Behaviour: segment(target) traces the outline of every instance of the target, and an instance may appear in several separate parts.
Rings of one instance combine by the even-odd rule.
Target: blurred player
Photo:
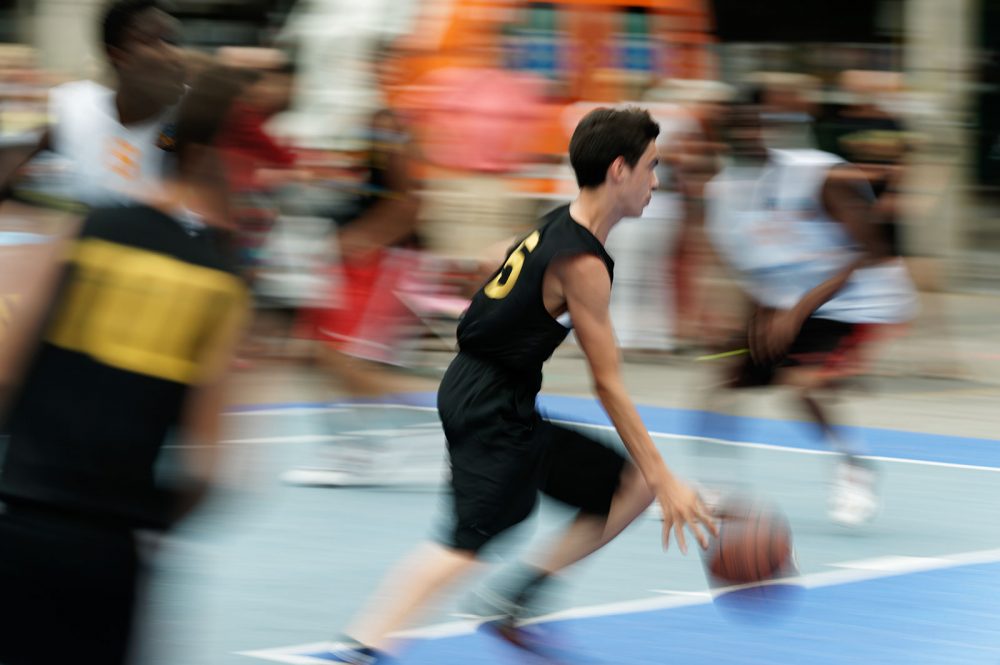
[[[686,551],[684,527],[690,528],[702,546],[708,543],[698,524],[715,529],[696,493],[672,474],[657,451],[624,387],[609,311],[613,262],[603,247],[609,232],[624,217],[641,215],[657,185],[657,127],[646,111],[597,109],[583,118],[571,139],[570,157],[581,191],[574,203],[554,210],[510,251],[505,262],[476,294],[458,329],[459,352],[441,383],[437,401],[451,457],[453,501],[451,531],[438,543],[426,546],[391,577],[380,594],[391,602],[371,609],[348,633],[356,642],[331,654],[331,658],[347,663],[374,663],[388,646],[387,636],[416,614],[434,596],[471,569],[485,545],[529,516],[540,491],[580,511],[575,521],[533,569],[526,583],[510,597],[497,628],[510,642],[525,646],[519,621],[530,598],[550,577],[609,543],[655,499],[665,515],[664,545],[673,530],[682,551]],[[633,461],[585,436],[542,419],[534,405],[542,383],[542,365],[565,338],[572,326],[588,360],[596,393],[630,453]]]
[[[178,217],[182,210],[195,209],[210,223],[219,218],[212,206],[217,194],[205,184],[205,169],[214,165],[208,145],[235,90],[226,75],[207,71],[180,108],[177,137],[178,169],[147,202],[92,210],[68,251],[66,267],[56,264],[24,294],[25,303],[0,347],[0,376],[4,408],[2,425],[9,438],[0,469],[0,579],[4,608],[0,614],[0,661],[7,665],[35,664],[63,659],[49,654],[54,637],[80,662],[111,664],[126,662],[142,565],[133,530],[167,528],[185,515],[206,495],[216,462],[225,373],[246,309],[245,287],[219,249],[210,228],[196,233]],[[181,445],[183,473],[167,477],[156,463],[168,436]]]
[[[802,402],[830,445],[843,454],[830,500],[830,517],[849,526],[870,520],[878,509],[875,471],[862,457],[864,451],[859,442],[848,440],[834,430],[825,410],[815,398],[816,391],[835,388],[839,379],[857,367],[864,341],[874,335],[879,325],[907,321],[915,315],[916,296],[903,265],[888,254],[873,225],[873,196],[862,172],[834,155],[814,150],[767,150],[763,144],[758,106],[736,104],[729,115],[728,133],[734,162],[711,181],[706,190],[710,236],[723,259],[733,268],[754,309],[748,323],[746,343],[750,350],[727,385],[732,388],[781,384],[797,387]]]
[[[356,208],[338,227],[337,246],[341,258],[332,275],[336,306],[313,313],[311,325],[322,345],[320,358],[324,368],[339,382],[349,398],[364,401],[392,392],[393,380],[389,367],[397,363],[396,355],[409,315],[397,292],[417,280],[420,266],[417,231],[418,199],[413,190],[410,137],[398,114],[386,106],[372,114],[367,139],[368,147],[364,167],[367,178],[356,199]],[[397,459],[391,443],[366,434],[365,430],[379,429],[369,421],[369,410],[358,408],[338,415],[348,436],[321,448],[314,464],[285,472],[283,481],[300,485],[333,486],[382,483],[393,479],[392,459]],[[376,55],[376,73],[383,92],[392,83],[392,52],[383,46]]]
[[[219,58],[222,63],[235,67],[249,80],[239,99],[233,105],[218,138],[218,146],[224,158],[228,184],[234,200],[233,216],[236,227],[242,267],[250,281],[262,259],[262,251],[276,213],[271,198],[273,186],[293,179],[297,153],[275,140],[266,129],[267,122],[290,107],[295,70],[293,63],[279,51],[272,49],[229,49],[220,49]]]
[[[176,105],[184,93],[185,68],[176,42],[178,23],[160,8],[155,0],[118,0],[109,6],[102,19],[103,46],[114,77],[114,88],[108,88],[94,81],[77,81],[55,87],[50,93],[50,124],[35,145],[5,155],[0,173],[0,192],[7,196],[18,167],[43,150],[50,150],[67,159],[71,174],[71,195],[73,199],[89,206],[120,204],[149,193],[172,167],[176,138]]]

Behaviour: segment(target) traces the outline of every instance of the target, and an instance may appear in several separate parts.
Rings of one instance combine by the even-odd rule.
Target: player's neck
[[[163,106],[143,95],[119,86],[115,96],[115,104],[119,121],[123,125],[137,124],[151,119],[163,111]]]
[[[223,227],[227,226],[226,216],[219,202],[202,186],[186,182],[179,179],[166,179],[155,192],[148,195],[145,200],[146,204],[172,217],[179,217],[186,213],[194,213],[199,220],[210,226]]]
[[[582,189],[576,199],[571,203],[569,211],[573,220],[590,231],[602,244],[606,242],[609,232],[622,216],[616,205],[604,194],[603,187],[596,190]]]

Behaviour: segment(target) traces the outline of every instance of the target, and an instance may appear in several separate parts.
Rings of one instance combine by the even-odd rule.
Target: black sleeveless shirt
[[[601,242],[586,228],[574,221],[566,204],[554,210],[543,218],[540,226],[522,239],[508,254],[504,264],[475,295],[458,328],[458,344],[461,352],[482,359],[515,373],[530,376],[540,376],[542,366],[568,334],[569,329],[550,315],[543,303],[543,281],[548,266],[557,258],[581,254],[594,254],[603,260],[612,279],[614,263]]]

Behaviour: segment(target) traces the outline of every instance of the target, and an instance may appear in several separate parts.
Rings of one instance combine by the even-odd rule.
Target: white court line
[[[228,411],[223,413],[224,416],[231,417],[263,416],[284,415],[305,415],[343,412],[349,410],[341,406],[318,406],[314,407],[302,406],[297,407],[280,407],[238,411]]]
[[[219,442],[228,445],[253,444],[294,443],[304,443],[327,442],[346,440],[351,440],[352,437],[337,435],[297,435],[291,436],[288,435],[284,436],[252,438],[234,439],[227,439]]]
[[[737,441],[718,438],[692,435],[685,435],[663,432],[649,431],[650,436],[667,439],[688,441],[697,440],[722,445],[746,448],[814,455],[836,456],[841,453],[829,450],[816,450],[753,442]],[[862,459],[885,462],[992,472],[996,473],[1000,472],[1000,467],[944,462],[885,456],[863,455]],[[436,407],[395,404],[366,404],[357,406],[376,409],[400,409],[420,411],[437,411]],[[611,432],[616,431],[613,426],[559,419],[549,418],[554,423]],[[257,415],[257,411],[231,412],[227,414],[232,416],[247,415]],[[270,415],[290,413],[279,409],[269,410]],[[278,443],[286,442],[282,437],[275,437],[269,442]]]
[[[1000,562],[1000,548],[965,552],[936,557],[879,557],[830,565],[841,569],[776,580],[776,584],[792,584],[810,589],[861,582],[915,573],[979,564]],[[546,623],[576,619],[611,616],[708,604],[714,595],[742,588],[738,586],[716,589],[709,593],[700,592],[657,592],[671,595],[574,608],[534,618],[525,623]],[[271,649],[236,652],[241,655],[279,662],[302,664],[322,663],[327,661],[305,657],[301,653],[318,652],[331,649],[339,644],[335,642],[319,642]],[[392,638],[438,639],[473,634],[482,621],[464,620],[445,623],[394,633]]]

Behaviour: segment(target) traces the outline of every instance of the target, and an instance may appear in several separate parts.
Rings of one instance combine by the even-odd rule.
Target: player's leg
[[[835,522],[848,526],[855,526],[871,520],[878,511],[877,475],[873,466],[865,457],[866,452],[863,441],[854,436],[845,435],[833,426],[825,400],[820,399],[819,394],[834,395],[840,380],[849,375],[866,337],[865,329],[850,324],[820,319],[809,319],[789,352],[789,366],[782,369],[776,379],[779,383],[793,387],[798,391],[798,398],[829,446],[841,455],[835,474],[829,501],[829,516]]]
[[[555,575],[606,545],[643,513],[653,500],[653,494],[636,468],[620,453],[574,430],[543,422],[540,434],[549,438],[541,487],[545,494],[580,511],[567,529],[560,534],[541,552],[522,565],[518,581],[509,589],[483,591],[476,600],[479,614],[506,616],[500,623],[508,628],[533,611],[536,597]]]
[[[621,469],[619,485],[606,515],[596,514],[582,510],[567,529],[551,545],[547,552],[540,557],[536,565],[540,572],[551,575],[559,572],[595,552],[616,537],[652,504],[654,495],[637,469],[632,463],[626,463]]]
[[[347,631],[348,638],[357,643],[335,656],[348,663],[366,663],[365,657],[392,648],[388,636],[414,619],[432,598],[471,571],[481,550],[506,530],[523,521],[532,511],[536,502],[542,452],[530,438],[531,428],[514,426],[487,431],[482,426],[482,415],[493,412],[492,423],[501,422],[493,407],[507,398],[499,391],[487,392],[489,403],[460,401],[475,392],[466,381],[490,382],[478,363],[459,356],[444,379],[439,395],[440,411],[447,438],[451,465],[452,513],[450,525],[439,543],[427,546],[398,567],[380,588],[377,599]]]
[[[15,502],[9,503],[0,518],[0,583],[3,589],[6,611],[1,612],[0,662],[10,665],[52,662],[52,639],[64,640],[77,661],[114,665],[126,662],[132,635],[139,564],[131,532],[123,528],[91,525],[77,516],[68,516]]]
[[[410,253],[381,252],[378,256],[340,266],[336,278],[339,285],[340,304],[318,316],[315,333],[321,345],[318,355],[320,366],[348,403],[330,417],[330,430],[338,437],[331,443],[321,444],[315,464],[287,471],[281,478],[291,484],[335,487],[342,486],[383,484],[395,480],[404,462],[398,454],[401,450],[394,440],[373,435],[368,432],[380,429],[372,420],[373,410],[350,403],[379,400],[398,389],[399,377],[391,367],[392,351],[397,346],[403,318],[402,305],[395,296],[395,288],[415,260]]]
[[[373,600],[347,629],[345,634],[356,643],[336,654],[345,662],[352,662],[350,651],[360,652],[353,656],[385,652],[392,648],[390,635],[408,624],[419,615],[430,601],[472,571],[477,561],[476,551],[458,549],[435,543],[430,543],[423,546],[401,562],[396,567],[384,580],[373,596]]]

